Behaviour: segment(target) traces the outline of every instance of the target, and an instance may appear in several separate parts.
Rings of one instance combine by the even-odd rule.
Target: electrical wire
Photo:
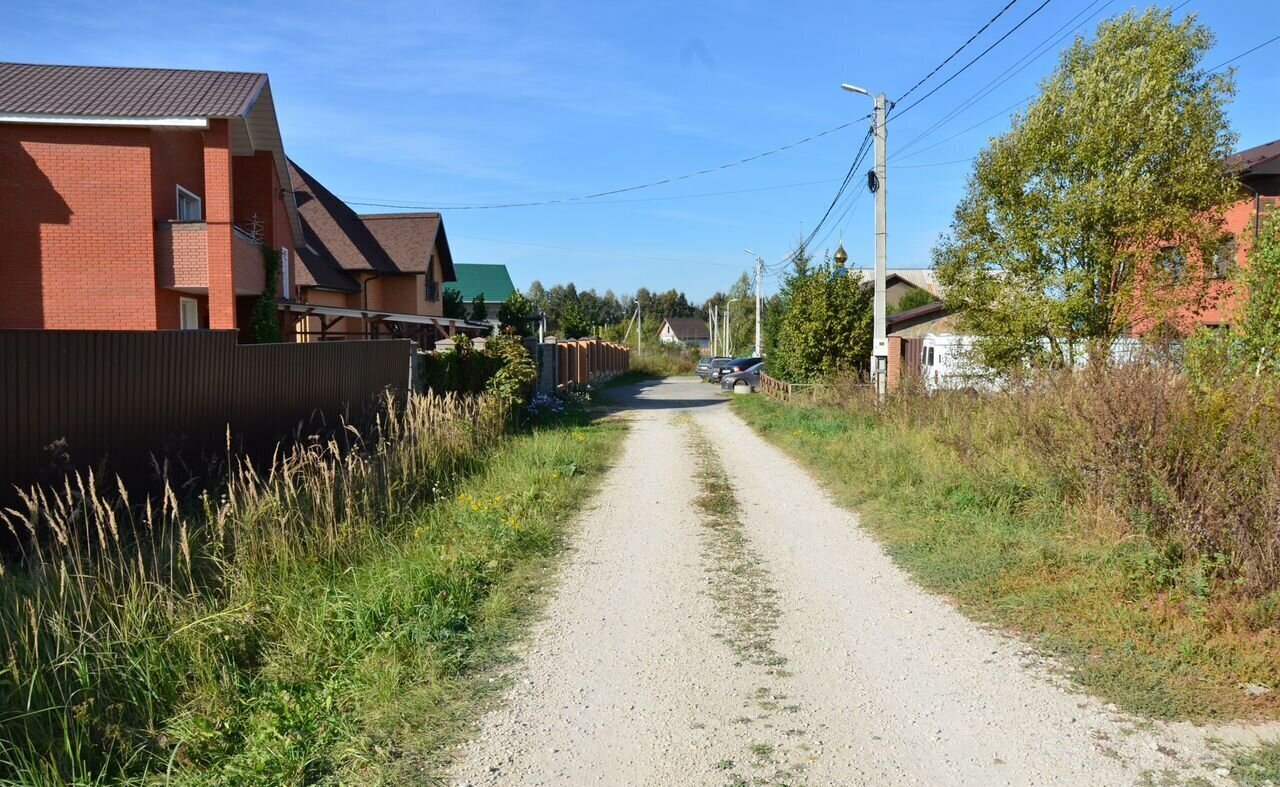
[[[998,13],[989,20],[965,42],[945,59],[898,98],[893,103],[898,103],[907,97],[945,66],[971,44],[997,20],[1017,2],[1017,0],[1010,0]]]
[[[1208,70],[1211,73],[1215,72],[1234,62],[1267,46],[1280,40],[1280,35],[1278,35],[1232,58]]]
[[[821,218],[806,238],[791,253],[774,263],[766,264],[766,268],[773,272],[783,269],[793,261],[798,251],[808,248],[820,231],[845,193],[857,172],[871,149],[874,129],[869,128],[838,190]]]
[[[838,182],[839,178],[825,178],[815,180],[724,191],[669,196],[612,200],[601,200],[589,202],[570,202],[554,203],[558,206],[593,205],[618,204],[683,200],[771,191]],[[416,206],[399,202],[389,203],[362,202],[360,197],[342,198],[344,204],[409,209],[421,209]],[[442,205],[437,208],[443,210],[455,209],[452,206]]]
[[[435,209],[462,210],[484,210],[529,207],[581,202],[661,186],[728,169],[783,152],[842,130],[871,117],[867,115],[808,136],[800,140],[737,160],[700,170],[645,183],[579,196],[537,201],[463,205],[436,205],[404,204],[394,200],[368,201],[351,201],[346,204],[375,207],[400,208],[410,210],[431,210]]]
[[[933,95],[960,75],[1007,39],[1049,4],[1053,0],[1043,0],[1040,5],[984,50],[954,73],[903,109],[895,112],[895,118],[905,114]]]
[[[588,254],[620,257],[644,260],[660,261],[699,265],[708,265],[741,269],[741,265],[688,258],[682,258],[635,254],[606,250],[592,249],[526,242],[522,241],[513,241],[462,234],[450,233],[452,237],[523,247],[537,248]]]
[[[900,160],[907,157],[904,153],[991,94],[1001,86],[1052,50],[1112,4],[1115,0],[1093,0],[1085,8],[1050,34],[1007,68],[968,97],[959,103],[930,126],[897,150],[894,158]],[[1003,110],[987,120],[1009,111]]]

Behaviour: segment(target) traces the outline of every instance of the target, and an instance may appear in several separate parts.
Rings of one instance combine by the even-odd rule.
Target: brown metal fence
[[[228,425],[238,448],[267,451],[301,424],[335,423],[338,416],[359,416],[388,389],[403,394],[409,378],[411,345],[408,341],[361,341],[303,344],[237,345],[234,331],[97,332],[93,331],[0,331],[0,499],[11,499],[13,486],[57,479],[67,471],[104,467],[125,477],[148,473],[152,455],[192,462],[225,453]]]

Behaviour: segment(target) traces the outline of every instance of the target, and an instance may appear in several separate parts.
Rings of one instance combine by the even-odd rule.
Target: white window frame
[[[176,215],[178,221],[198,221],[203,220],[203,202],[200,196],[189,190],[177,184],[175,193],[176,205]],[[182,213],[182,206],[184,197],[194,201],[197,207],[198,216],[194,219],[187,218],[183,218]]]
[[[199,307],[199,303],[196,298],[186,297],[179,297],[179,321],[181,330],[200,330]],[[189,325],[188,323],[188,307],[194,312],[195,325]]]
[[[282,278],[283,297],[287,300],[293,300],[291,274],[290,249],[286,246],[282,246],[280,250],[280,255]]]

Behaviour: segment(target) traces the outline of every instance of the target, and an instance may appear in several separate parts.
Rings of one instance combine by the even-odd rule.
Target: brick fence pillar
[[[900,384],[902,377],[903,353],[903,340],[901,336],[892,335],[888,338],[888,363],[886,379],[886,389],[890,392],[894,391]]]

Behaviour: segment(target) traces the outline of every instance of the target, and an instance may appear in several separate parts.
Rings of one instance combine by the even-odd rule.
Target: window
[[[180,317],[180,328],[183,330],[198,330],[200,326],[198,301],[195,298],[179,297]]]
[[[286,246],[280,249],[280,257],[282,276],[282,291],[283,297],[287,300],[292,300],[293,298],[291,275],[290,254],[290,249]]]
[[[1237,251],[1235,237],[1224,239],[1216,250],[1213,260],[1213,274],[1215,278],[1225,278],[1236,263]]]
[[[935,362],[935,347],[924,348],[923,357],[925,367],[932,367]]]
[[[440,296],[439,291],[439,283],[428,275],[425,279],[424,290],[424,296],[427,301],[434,301],[438,300]]]
[[[1184,251],[1177,247],[1166,247],[1159,250],[1158,261],[1160,268],[1168,274],[1172,281],[1177,282],[1182,280],[1186,270],[1186,256]]]
[[[200,221],[202,217],[202,202],[200,197],[178,185],[177,188],[177,221]]]

